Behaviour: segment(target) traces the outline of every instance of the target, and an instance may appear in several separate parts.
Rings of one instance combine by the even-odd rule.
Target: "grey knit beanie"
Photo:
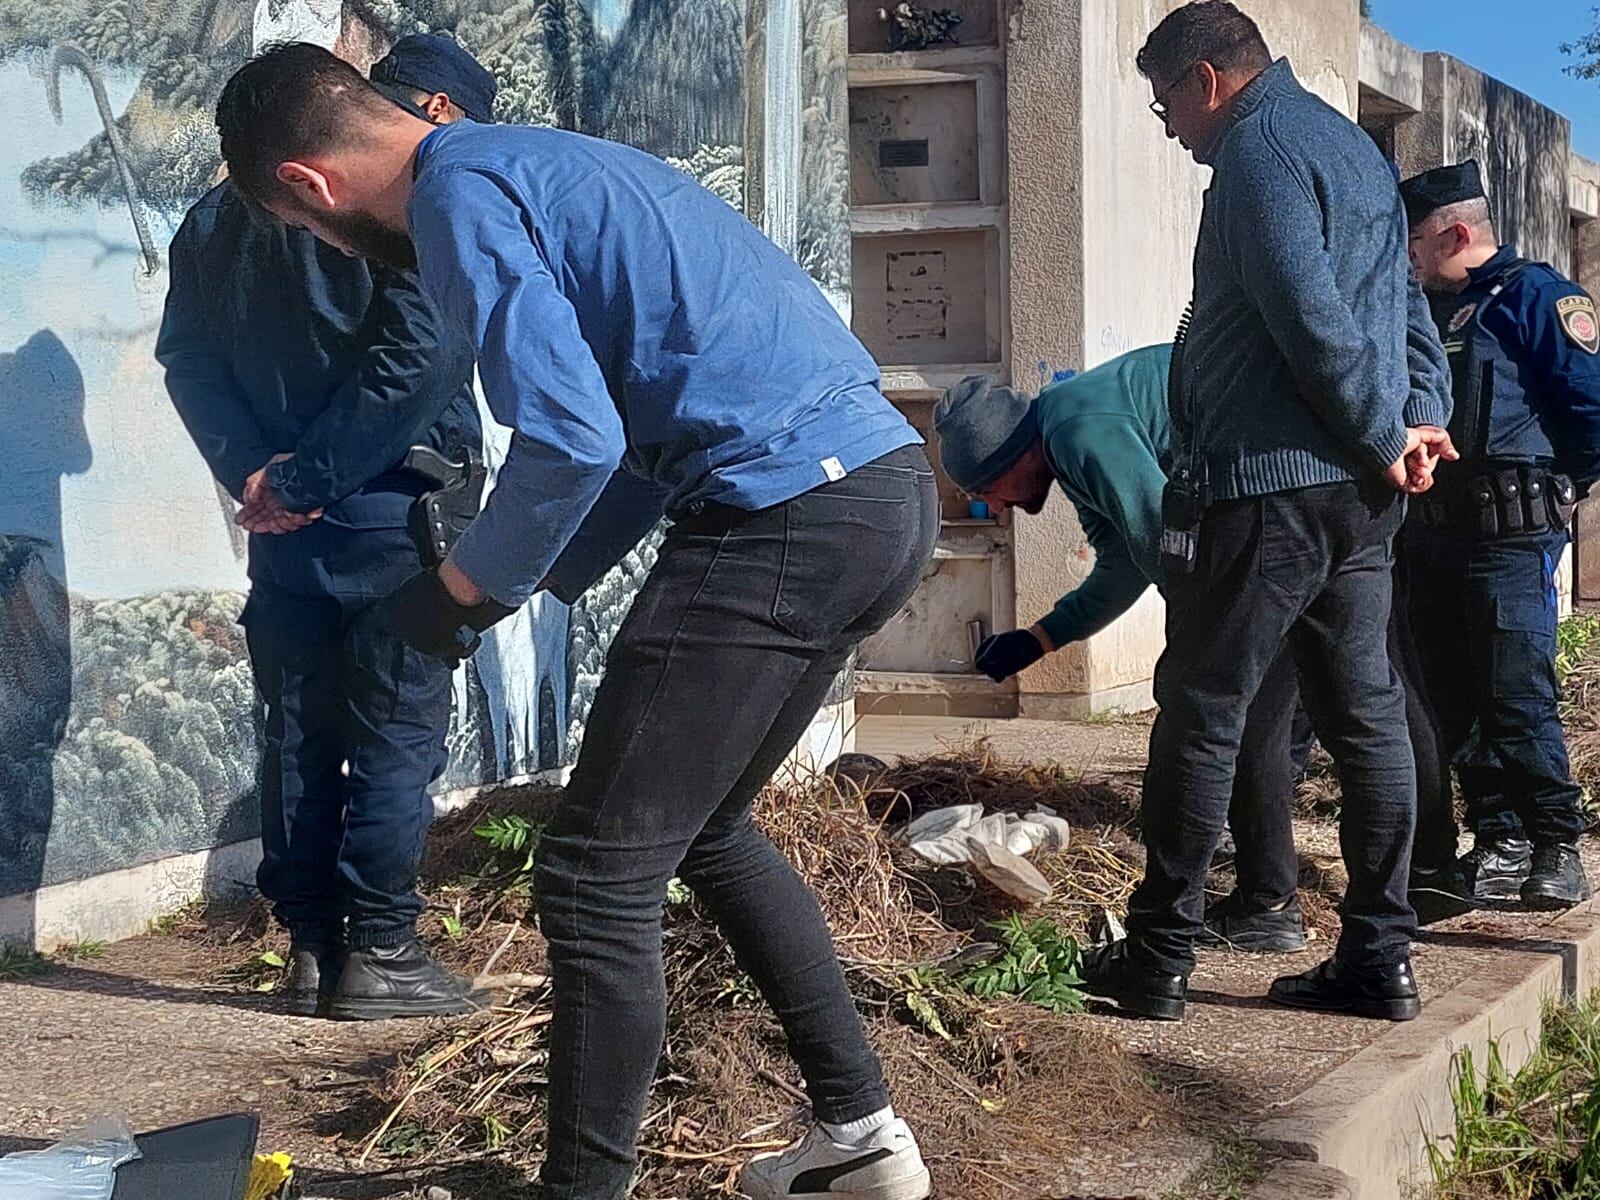
[[[936,407],[933,417],[942,465],[949,478],[966,493],[976,494],[1015,465],[1039,434],[1033,401],[987,376],[972,376],[947,389]]]

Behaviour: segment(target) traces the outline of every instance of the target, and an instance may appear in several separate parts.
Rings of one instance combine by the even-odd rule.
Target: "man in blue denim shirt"
[[[174,405],[216,478],[243,506],[237,522],[249,531],[250,597],[241,620],[266,715],[260,793],[264,855],[257,881],[293,940],[284,989],[291,1009],[350,1018],[456,1013],[474,1007],[465,983],[439,970],[416,941],[416,871],[433,808],[427,789],[443,769],[452,684],[449,665],[405,646],[374,617],[374,604],[422,565],[407,520],[426,482],[400,464],[415,443],[457,458],[477,447],[482,433],[471,388],[471,346],[443,320],[414,275],[341,255],[307,233],[264,219],[223,183],[194,205],[171,245],[171,284],[157,349]],[[496,86],[486,70],[449,39],[429,35],[403,38],[376,67],[393,102],[440,121],[490,113]]]
[[[1421,1011],[1408,954],[1414,919],[1405,891],[1416,804],[1403,691],[1387,654],[1393,538],[1405,511],[1401,490],[1426,488],[1444,437],[1449,396],[1437,339],[1427,339],[1424,356],[1436,359],[1435,387],[1412,396],[1407,315],[1423,302],[1407,261],[1405,218],[1393,173],[1373,142],[1356,125],[1301,87],[1286,60],[1274,62],[1254,23],[1226,0],[1204,0],[1175,10],[1153,31],[1137,59],[1168,132],[1213,170],[1195,254],[1193,319],[1173,366],[1174,475],[1164,508],[1169,569],[1166,649],[1156,669],[1157,717],[1144,789],[1146,876],[1130,902],[1127,939],[1086,957],[1087,988],[1142,1016],[1180,1018],[1200,927],[1207,867],[1225,821],[1246,710],[1286,638],[1343,784],[1341,842],[1350,877],[1335,956],[1310,972],[1274,982],[1270,998],[1288,1004],[1406,1021]]]
[[[757,1199],[819,1194],[865,1200],[921,1200],[930,1179],[909,1128],[894,1115],[815,899],[751,817],[756,796],[805,730],[854,644],[893,616],[917,584],[938,528],[937,492],[917,435],[877,389],[877,368],[803,270],[733,209],[666,163],[630,148],[548,128],[433,128],[377,101],[357,74],[325,52],[302,44],[268,52],[236,73],[218,103],[224,153],[238,185],[276,215],[351,251],[419,264],[425,288],[475,345],[487,404],[517,434],[488,505],[439,572],[420,575],[390,601],[391,618],[415,645],[452,657],[555,572],[569,591],[598,571],[664,509],[675,522],[612,647],[573,778],[543,840],[535,887],[554,983],[545,1193],[566,1200],[619,1200],[633,1175],[636,1137],[666,1027],[660,922],[668,881],[679,875],[712,914],[783,1024],[818,1123],[793,1150],[749,1163],[739,1187]]]

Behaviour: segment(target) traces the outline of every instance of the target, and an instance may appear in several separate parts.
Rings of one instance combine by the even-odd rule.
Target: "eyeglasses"
[[[1164,94],[1158,94],[1156,98],[1151,101],[1148,107],[1153,114],[1165,124],[1169,122],[1171,109],[1170,102],[1172,98],[1194,74],[1191,68],[1182,73],[1175,81],[1168,86]]]

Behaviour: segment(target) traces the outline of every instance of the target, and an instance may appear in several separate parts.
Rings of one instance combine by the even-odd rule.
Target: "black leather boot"
[[[1573,843],[1544,843],[1533,850],[1531,870],[1520,891],[1520,898],[1526,907],[1541,911],[1557,911],[1571,907],[1591,897],[1591,890],[1577,845]]]
[[[1388,967],[1358,970],[1342,966],[1336,959],[1330,959],[1302,974],[1280,977],[1270,987],[1268,997],[1273,1002],[1290,1007],[1356,1015],[1393,1021],[1408,1021],[1421,1014],[1421,1002],[1409,959]]]
[[[1083,990],[1089,995],[1115,1003],[1122,1012],[1151,1019],[1174,1021],[1182,1019],[1186,1011],[1187,976],[1164,973],[1130,955],[1128,939],[1122,939],[1104,946],[1090,948],[1083,956]]]
[[[1528,879],[1532,863],[1532,847],[1528,841],[1518,838],[1507,838],[1499,841],[1480,842],[1459,861],[1469,898],[1478,903],[1513,902],[1520,901],[1522,884]]]
[[[1297,895],[1282,908],[1275,910],[1259,908],[1235,890],[1215,904],[1207,907],[1202,931],[1197,940],[1203,945],[1259,953],[1295,953],[1305,949],[1307,942],[1301,905]]]
[[[413,940],[396,946],[355,948],[344,954],[337,986],[327,997],[321,1009],[322,1015],[341,1020],[368,1020],[465,1014],[487,1006],[488,993],[475,991],[470,980],[447,972],[434,961],[420,943]]]
[[[339,979],[341,948],[330,944],[295,943],[291,946],[286,971],[275,992],[282,998],[286,1009],[293,1014],[310,1016],[318,1013],[319,999],[333,991]]]
[[[1408,900],[1416,914],[1418,925],[1425,926],[1472,911],[1475,907],[1463,874],[1458,864],[1452,862],[1449,866],[1440,868],[1422,868],[1413,866],[1408,883]]]

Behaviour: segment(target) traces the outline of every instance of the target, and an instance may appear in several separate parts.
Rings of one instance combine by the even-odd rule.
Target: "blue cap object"
[[[947,476],[966,493],[975,494],[991,484],[1018,462],[1039,434],[1033,400],[985,376],[971,376],[946,391],[935,409],[934,422],[941,461]]]
[[[416,113],[415,93],[444,94],[470,119],[482,123],[493,122],[493,107],[498,88],[494,76],[465,49],[447,36],[429,33],[409,35],[397,42],[385,56],[374,63],[369,72],[369,79],[379,91],[408,111]]]

